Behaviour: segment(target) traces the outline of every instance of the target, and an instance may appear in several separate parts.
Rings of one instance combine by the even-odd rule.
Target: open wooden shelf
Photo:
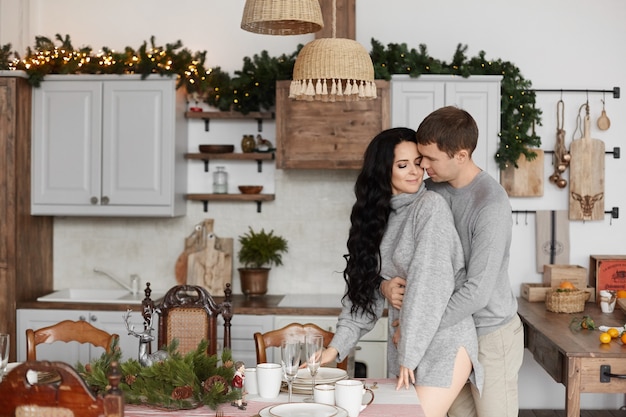
[[[258,132],[262,132],[262,124],[263,120],[271,120],[275,118],[275,113],[271,112],[252,112],[245,114],[238,112],[226,111],[204,112],[199,112],[187,111],[184,116],[189,119],[201,119],[205,121],[205,131],[209,131],[209,123],[210,119],[230,120],[237,119],[256,119],[258,123]]]
[[[204,205],[204,211],[208,212],[208,201],[252,201],[257,203],[257,212],[261,213],[261,206],[263,201],[275,201],[275,194],[214,194],[210,193],[208,194],[186,194],[185,197],[187,200],[198,201],[202,201]]]
[[[184,155],[185,159],[202,160],[205,164],[205,172],[209,172],[209,160],[256,160],[258,165],[258,172],[262,172],[262,161],[267,160],[275,160],[275,152],[251,152],[249,153],[187,153]]]

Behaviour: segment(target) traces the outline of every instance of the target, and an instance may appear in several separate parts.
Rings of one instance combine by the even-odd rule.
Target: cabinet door
[[[243,360],[247,367],[256,367],[256,349],[254,341],[254,333],[258,332],[263,333],[270,331],[274,328],[274,316],[239,315],[234,314],[231,321],[231,348],[233,360]],[[222,352],[223,346],[223,320],[221,316],[218,316],[218,351]],[[273,362],[274,358],[268,353],[268,361]]]
[[[500,106],[501,94],[500,77],[495,77],[490,81],[463,82],[463,81],[446,83],[446,105],[454,105],[465,110],[471,114],[477,123],[479,134],[477,146],[472,156],[477,165],[499,181],[499,169],[495,157],[498,147],[498,135],[500,127]]]
[[[32,182],[33,214],[39,214],[38,206],[44,208],[48,205],[92,205],[92,197],[100,201],[101,167],[101,136],[102,94],[100,82],[81,82],[47,81],[33,91],[33,137]]]
[[[17,351],[17,361],[21,362],[26,360],[26,338],[25,333],[27,329],[37,329],[49,326],[64,320],[88,320],[89,316],[89,311],[71,310],[17,309],[17,339],[16,343]],[[105,351],[101,348],[95,348],[91,353],[89,345],[72,342],[67,343],[61,342],[56,342],[48,344],[40,344],[36,347],[38,360],[63,361],[73,366],[78,362],[85,364],[90,361],[90,355],[99,352],[98,357]]]
[[[102,198],[107,199],[109,205],[161,205],[166,206],[172,204],[174,158],[172,158],[174,138],[174,89],[171,82],[144,80],[140,81],[113,81],[104,83],[103,127],[102,132],[103,139],[102,154],[103,163],[102,184]]]
[[[391,82],[392,100],[392,127],[407,127],[416,130],[423,119],[434,110],[445,106],[445,85],[443,82],[431,81],[426,81],[416,82],[417,79],[401,78],[395,75]]]

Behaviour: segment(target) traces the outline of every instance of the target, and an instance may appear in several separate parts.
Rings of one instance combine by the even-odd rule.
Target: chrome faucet
[[[130,278],[131,278],[131,285],[129,286],[124,283],[110,273],[100,268],[94,268],[94,272],[102,274],[108,277],[114,281],[119,285],[131,292],[133,295],[137,295],[139,291],[139,282],[140,280],[138,274],[132,274]]]

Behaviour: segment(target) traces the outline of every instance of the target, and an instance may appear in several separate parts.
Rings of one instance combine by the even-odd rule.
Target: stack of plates
[[[269,406],[260,410],[258,415],[261,417],[347,417],[348,415],[345,409],[331,405],[312,403],[287,403],[283,404]]]
[[[321,367],[318,371],[315,380],[315,385],[324,384],[333,384],[337,381],[348,378],[347,371],[337,368]],[[307,369],[300,369],[292,384],[293,393],[304,394],[311,394],[312,390],[313,380],[309,370]],[[287,388],[285,385],[285,391]]]

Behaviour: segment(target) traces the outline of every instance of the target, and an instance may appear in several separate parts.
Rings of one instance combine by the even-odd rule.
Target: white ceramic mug
[[[244,389],[248,394],[254,395],[258,394],[258,390],[257,375],[256,368],[245,368],[245,372]]]
[[[347,411],[349,417],[358,417],[359,413],[368,405],[372,403],[374,399],[374,394],[372,390],[364,387],[364,385],[362,381],[346,379],[335,382],[335,402],[336,406],[343,408]],[[370,394],[371,398],[368,402],[364,403],[363,399],[366,392]]]
[[[335,386],[328,384],[321,384],[314,387],[314,395],[313,393],[314,402],[317,403],[332,405],[335,405]]]
[[[276,363],[260,363],[256,368],[258,393],[260,397],[268,399],[278,398],[282,382],[283,371],[281,365]]]

